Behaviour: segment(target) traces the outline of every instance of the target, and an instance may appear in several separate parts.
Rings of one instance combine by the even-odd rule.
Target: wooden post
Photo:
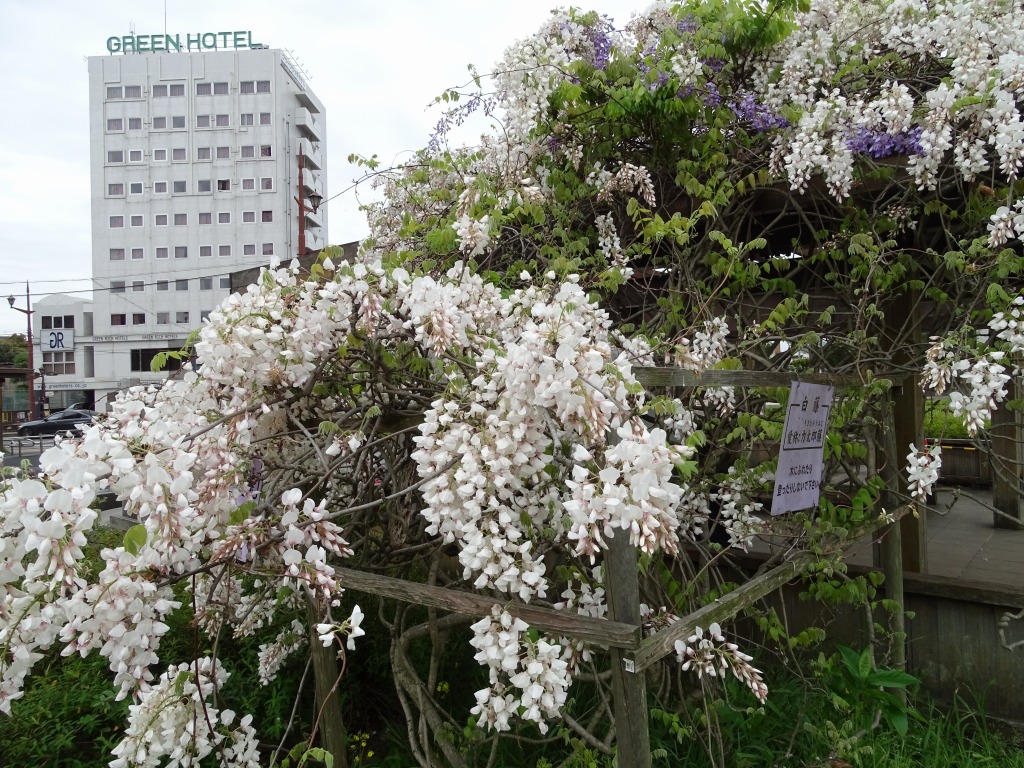
[[[890,665],[896,670],[906,670],[906,626],[904,590],[904,570],[903,521],[913,515],[905,515],[885,528],[881,548],[883,572],[885,576],[884,588],[887,599],[896,603],[895,609],[889,611],[892,637]],[[884,507],[891,512],[901,505],[901,487],[904,483],[899,456],[897,430],[894,422],[900,417],[893,411],[898,401],[894,396],[885,400],[886,410],[881,431],[884,455],[881,470],[887,488],[882,497]],[[901,690],[896,694],[906,701],[906,692]]]
[[[1020,503],[1022,464],[1020,455],[1022,432],[1019,421],[1019,413],[1006,407],[1005,403],[993,412],[991,428],[991,452],[989,456],[993,491],[993,505],[998,511],[993,514],[993,524],[995,528],[1024,529]],[[1007,386],[1007,401],[1018,397],[1015,380],[1011,379]]]
[[[645,678],[644,672],[636,669],[634,653],[613,647],[610,652],[614,706],[617,762],[618,768],[650,768],[652,760],[649,736]],[[609,618],[613,621],[637,626],[641,625],[637,554],[635,547],[630,544],[628,531],[618,529],[605,554],[604,573]]]
[[[316,624],[320,622],[321,618],[313,597],[306,595],[306,609],[315,684],[317,715],[317,720],[323,748],[334,757],[334,765],[338,768],[347,768],[347,735],[344,725],[338,688],[340,672],[337,661],[337,653],[334,646],[326,647],[319,640],[316,630]]]
[[[891,458],[897,462],[898,489],[904,493],[909,492],[909,483],[902,469],[911,444],[923,449],[924,441],[923,427],[924,409],[924,399],[918,375],[906,377],[901,386],[894,387],[892,402],[893,411],[894,445],[895,451]],[[915,514],[904,516],[900,522],[900,535],[903,567],[910,572],[928,573],[926,532],[927,528],[927,510],[923,503],[915,503]],[[890,460],[887,450],[886,461]],[[890,512],[893,507],[887,506]]]

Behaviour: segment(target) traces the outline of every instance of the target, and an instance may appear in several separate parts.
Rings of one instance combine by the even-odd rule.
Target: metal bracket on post
[[[622,660],[625,671],[629,673],[636,673],[635,661],[631,658],[623,658]]]

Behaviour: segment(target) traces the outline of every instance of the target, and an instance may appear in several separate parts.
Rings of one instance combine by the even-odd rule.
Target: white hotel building
[[[168,373],[151,373],[150,363],[157,352],[181,348],[190,334],[228,293],[230,272],[295,257],[299,247],[299,153],[303,153],[303,198],[313,193],[326,197],[324,108],[286,52],[251,43],[242,33],[207,33],[206,40],[243,47],[213,50],[186,37],[148,36],[111,38],[107,48],[119,53],[89,58],[93,302],[55,295],[35,303],[33,315],[39,346],[36,366],[44,369],[51,411],[77,401],[104,409],[106,396],[129,385],[162,380]],[[326,212],[306,210],[303,220],[306,250],[317,250],[326,244]],[[65,348],[53,348],[54,329],[60,329]]]

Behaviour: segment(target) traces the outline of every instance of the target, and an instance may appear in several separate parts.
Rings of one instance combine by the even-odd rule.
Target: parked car
[[[67,431],[73,431],[77,425],[87,425],[95,418],[96,412],[76,409],[60,411],[52,414],[44,419],[25,422],[18,427],[17,434],[21,437],[45,435],[54,435]]]

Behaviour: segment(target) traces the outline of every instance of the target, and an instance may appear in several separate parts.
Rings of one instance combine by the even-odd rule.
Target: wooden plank
[[[635,668],[634,660],[629,652],[614,647],[611,651],[612,690],[615,718],[616,755],[618,768],[650,768],[652,761],[649,733],[645,675]],[[609,542],[603,563],[609,619],[639,628],[641,624],[637,550],[629,541],[628,531],[619,530]]]
[[[639,647],[641,632],[639,625],[582,616],[555,609],[526,605],[491,597],[344,568],[335,568],[339,582],[344,588],[436,608],[465,616],[483,617],[489,615],[494,604],[502,605],[512,615],[521,618],[531,626],[544,631],[614,648],[633,650]]]
[[[638,381],[646,388],[675,386],[680,387],[734,386],[741,387],[789,387],[793,380],[819,384],[857,387],[864,386],[866,382],[860,376],[822,373],[783,371],[719,370],[694,371],[675,366],[669,367],[634,367],[633,371]],[[900,373],[893,375],[876,375],[875,380],[885,378],[896,383],[903,380],[906,374]]]
[[[757,600],[774,591],[802,573],[804,569],[817,559],[819,555],[809,552],[801,552],[792,559],[744,584],[732,592],[701,608],[644,640],[634,655],[635,669],[639,672],[658,662],[673,651],[676,640],[685,640],[694,633],[696,627],[708,627],[711,623],[727,621]]]

